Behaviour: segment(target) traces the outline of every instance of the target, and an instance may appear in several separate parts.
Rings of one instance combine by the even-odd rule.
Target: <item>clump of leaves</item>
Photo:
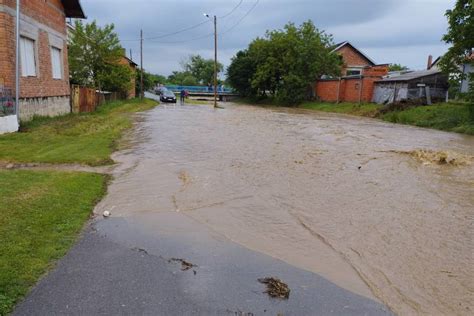
[[[282,299],[287,299],[289,298],[290,290],[287,284],[286,284],[279,279],[277,278],[271,277],[267,277],[265,278],[261,278],[257,280],[262,284],[266,284],[267,288],[266,292],[270,297]]]
[[[171,258],[172,259],[169,259],[170,264],[172,262],[180,262],[181,264],[181,269],[182,271],[186,271],[194,267],[196,267],[197,266],[183,259],[179,258]]]

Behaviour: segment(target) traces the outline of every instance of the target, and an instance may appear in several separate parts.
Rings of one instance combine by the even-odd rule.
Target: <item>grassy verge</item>
[[[155,101],[147,100],[141,101],[137,99],[131,100],[114,102],[102,105],[96,112],[84,114],[70,114],[65,116],[50,118],[36,118],[30,122],[22,125],[22,132],[4,135],[0,135],[0,161],[17,162],[71,163],[78,163],[92,165],[98,165],[110,163],[110,155],[116,148],[116,142],[121,136],[123,131],[132,125],[131,113],[149,109],[156,105]]]
[[[74,242],[84,223],[88,218],[93,207],[105,192],[105,177],[101,175],[88,173],[23,171],[0,171],[0,315],[6,315],[13,307],[28,291],[43,274],[53,265],[54,261],[62,257]]]
[[[66,253],[75,240],[82,227],[87,220],[94,206],[105,193],[106,176],[90,173],[48,171],[0,170],[0,315],[6,315],[50,267]],[[0,161],[17,162],[74,163],[96,165],[111,163],[110,156],[117,146],[117,142],[125,130],[132,126],[132,113],[149,109],[155,106],[156,102],[149,100],[129,100],[104,104],[95,113],[85,114],[73,114],[52,118],[36,118],[32,121],[22,125],[22,132],[0,136]]]
[[[474,121],[469,119],[469,111],[468,104],[464,103],[444,103],[435,105],[414,107],[401,111],[396,111],[387,113],[381,116],[382,119],[388,121],[396,123],[406,124],[442,130],[474,135]]]
[[[361,104],[349,103],[343,103],[305,102],[298,107],[300,108],[318,111],[338,113],[377,118],[390,122],[410,125],[466,134],[474,135],[474,122],[471,117],[468,103],[458,102],[440,103],[428,106],[414,106],[410,107],[407,105],[405,109],[399,110],[386,110],[381,112],[382,105],[370,103]],[[277,106],[274,100],[268,99],[256,100],[258,99],[241,98],[232,102],[243,104],[252,104],[260,106]]]

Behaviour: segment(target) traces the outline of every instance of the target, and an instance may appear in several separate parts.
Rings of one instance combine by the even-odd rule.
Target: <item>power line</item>
[[[169,44],[184,43],[198,40],[211,37],[215,34],[213,33],[208,33],[208,34],[193,38],[185,40],[171,41],[164,41],[148,40],[148,42],[158,43],[163,44]]]
[[[200,27],[200,26],[210,22],[210,20],[206,20],[204,21],[196,24],[182,29],[180,30],[164,34],[146,38],[143,39],[146,41],[158,39],[159,39],[175,35]],[[229,16],[235,12],[240,6],[243,2],[243,0],[239,0],[241,1],[230,11],[226,14],[218,18],[225,18]],[[120,41],[124,42],[135,41],[140,41],[140,39],[125,39]],[[203,37],[199,37],[195,39],[191,39],[186,41],[191,41],[207,37],[207,36]],[[187,42],[185,41],[179,41],[175,42],[162,42],[165,43],[176,43]]]
[[[151,37],[145,38],[145,40],[158,39],[168,37],[174,35],[191,30],[198,27],[202,25],[210,22],[210,20],[206,20],[204,21],[189,27],[182,29],[178,31],[173,32],[158,36]]]
[[[231,31],[239,25],[242,21],[243,20],[255,9],[258,4],[260,0],[256,0],[256,1],[252,7],[238,20],[235,24],[228,29],[223,32],[220,33],[220,35],[222,35],[227,33]]]
[[[240,1],[231,11],[226,14],[222,16],[218,16],[219,19],[225,18],[233,13],[243,2],[243,0],[240,0]]]

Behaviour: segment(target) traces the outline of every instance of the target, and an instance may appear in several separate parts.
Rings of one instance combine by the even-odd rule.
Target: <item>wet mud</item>
[[[119,163],[108,196],[97,207],[96,212],[110,211],[114,217],[129,217],[142,214],[151,215],[166,212],[178,212],[209,228],[215,233],[249,248],[280,259],[297,267],[320,274],[337,285],[363,296],[380,300],[398,314],[471,314],[473,298],[474,208],[474,137],[391,124],[369,119],[285,109],[265,109],[253,107],[227,105],[225,109],[215,110],[205,106],[173,106],[159,107],[142,115],[128,148],[113,157]]]

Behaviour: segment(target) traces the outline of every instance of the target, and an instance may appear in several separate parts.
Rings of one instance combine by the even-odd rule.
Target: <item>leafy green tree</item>
[[[199,55],[191,55],[188,59],[181,63],[185,72],[190,73],[192,77],[196,79],[198,83],[202,84],[206,84],[210,83],[213,84],[214,80],[214,59],[205,59]],[[217,70],[219,74],[223,69],[223,65],[218,62],[217,65]]]
[[[465,78],[459,66],[468,63],[474,66],[474,60],[467,57],[471,54],[474,47],[474,2],[471,0],[457,0],[454,9],[445,11],[449,23],[448,32],[442,37],[445,42],[452,45],[443,57],[440,62],[441,69],[450,75],[451,79],[458,82]],[[474,74],[471,73],[469,78],[470,88],[467,99],[470,103],[470,116],[472,121],[474,121]]]
[[[338,75],[340,71],[341,61],[338,55],[331,52],[333,45],[332,37],[323,31],[319,31],[310,20],[297,27],[292,23],[286,24],[283,30],[267,31],[265,37],[255,39],[249,46],[247,50],[239,52],[233,59],[228,69],[228,79],[232,86],[242,95],[259,96],[270,96],[275,98],[279,103],[287,105],[294,105],[311,96],[314,82],[323,75]]]
[[[389,71],[403,71],[408,70],[408,67],[406,66],[404,66],[400,64],[394,63],[395,64],[390,64],[389,67]]]
[[[69,60],[70,76],[71,83],[112,91],[126,91],[131,88],[130,84],[132,76],[132,72],[127,65],[120,65],[119,62],[123,55],[123,50],[117,35],[114,31],[114,24],[107,25],[102,28],[97,25],[95,21],[88,24],[84,24],[79,19],[74,23],[74,28],[69,39]]]
[[[198,80],[188,71],[173,71],[171,75],[169,75],[167,81],[172,84],[179,85],[188,85],[184,83],[198,83]]]
[[[233,87],[240,95],[246,97],[254,95],[256,91],[252,86],[252,77],[256,70],[256,63],[250,55],[248,49],[246,50],[240,51],[232,58],[230,66],[227,69],[227,83]]]
[[[144,91],[150,90],[154,87],[159,83],[165,84],[164,83],[166,82],[166,78],[163,76],[152,74],[145,71],[143,73],[143,81]],[[139,95],[140,91],[141,79],[141,69],[137,69],[136,71],[135,86],[135,90],[137,95]]]

